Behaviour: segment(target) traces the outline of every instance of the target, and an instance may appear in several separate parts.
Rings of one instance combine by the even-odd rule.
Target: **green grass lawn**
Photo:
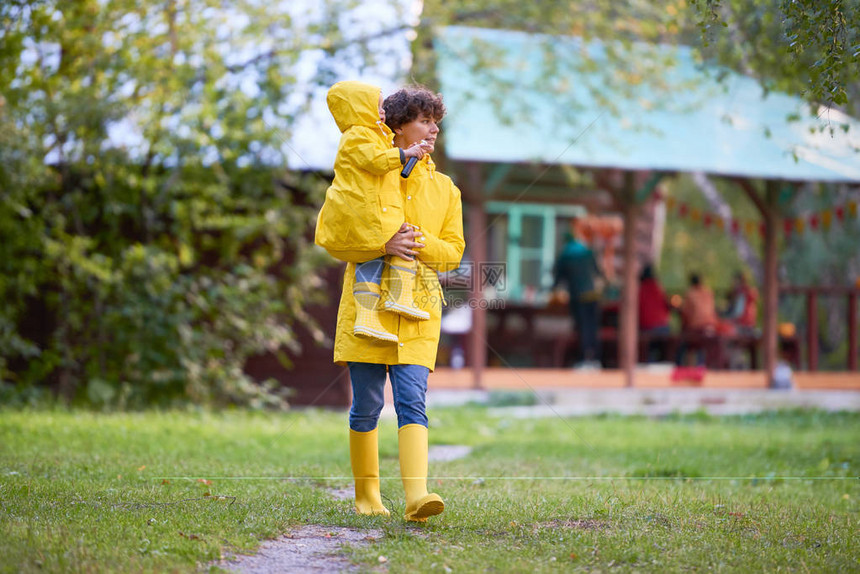
[[[105,415],[79,411],[0,411],[0,570],[12,572],[194,571],[227,552],[251,551],[261,538],[273,537],[303,523],[383,529],[384,537],[376,544],[350,550],[352,559],[363,569],[374,568],[385,555],[389,572],[685,571],[689,570],[841,572],[860,568],[860,414],[792,413],[726,418],[695,416],[662,419],[608,417],[508,420],[479,407],[435,410],[431,413],[431,444],[463,444],[475,447],[469,458],[431,464],[431,487],[446,499],[446,513],[422,526],[404,524],[394,421],[383,421],[380,432],[383,493],[393,517],[356,517],[350,502],[334,500],[324,486],[343,487],[349,483],[346,413],[310,411],[280,414],[183,412]]]

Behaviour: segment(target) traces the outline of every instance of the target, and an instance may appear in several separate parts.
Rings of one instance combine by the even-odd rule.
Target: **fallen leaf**
[[[203,493],[204,498],[205,497],[209,497],[211,496],[211,492],[207,491],[208,492]]]
[[[179,531],[179,535],[190,540],[197,540],[201,538],[198,534],[194,534],[187,535],[181,531]]]
[[[571,560],[576,560],[578,557],[576,553],[570,553],[569,557],[570,557]]]
[[[207,479],[200,478],[196,481],[205,485],[211,485],[212,483],[212,481]]]
[[[165,479],[164,478],[161,482],[162,485],[169,484],[170,482],[169,480]]]
[[[143,465],[139,467],[138,466],[137,471],[143,471],[146,467],[146,465]]]

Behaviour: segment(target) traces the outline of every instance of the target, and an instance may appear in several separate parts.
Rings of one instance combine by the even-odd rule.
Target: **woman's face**
[[[413,121],[402,125],[395,132],[404,144],[399,147],[407,148],[412,145],[423,140],[430,146],[430,153],[434,151],[436,139],[439,132],[439,128],[434,119],[422,113]]]

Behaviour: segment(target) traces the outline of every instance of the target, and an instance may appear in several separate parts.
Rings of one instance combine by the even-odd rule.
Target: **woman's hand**
[[[423,235],[408,224],[404,222],[397,233],[385,244],[385,253],[389,255],[394,255],[407,260],[413,260],[417,253],[416,249],[422,248],[426,245],[417,241],[423,238]]]

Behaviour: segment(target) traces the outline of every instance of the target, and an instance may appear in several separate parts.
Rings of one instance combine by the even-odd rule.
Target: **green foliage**
[[[732,276],[737,271],[751,272],[740,257],[729,232],[713,227],[706,228],[701,221],[695,221],[689,217],[682,218],[673,213],[667,219],[662,253],[659,266],[660,280],[668,292],[681,293],[686,292],[690,272],[697,272],[718,296],[726,293],[732,288]],[[662,182],[669,194],[679,203],[685,203],[692,209],[697,209],[703,212],[714,212],[689,176],[682,175]],[[714,178],[713,183],[720,191],[722,196],[730,207],[735,218],[756,221],[761,217],[755,207],[736,185]],[[757,233],[748,239],[758,253],[761,249],[761,241]]]
[[[87,0],[79,2],[19,1],[0,5],[0,278],[0,381],[22,390],[47,384],[67,398],[108,406],[131,406],[192,401],[211,404],[283,405],[283,396],[269,384],[258,385],[241,372],[246,359],[254,354],[296,348],[295,328],[302,324],[320,338],[304,307],[322,298],[317,270],[325,261],[308,239],[325,181],[284,172],[281,149],[296,110],[284,104],[291,93],[289,71],[299,54],[289,26],[266,32],[272,9],[250,1],[187,0],[162,3]],[[293,46],[278,53],[259,46],[265,31],[268,42]]]
[[[700,26],[704,36],[706,56],[716,58],[719,62],[756,76],[762,80],[766,90],[780,90],[802,96],[814,105],[843,106],[852,114],[857,113],[857,98],[860,93],[860,5],[854,0],[758,0],[754,2],[738,0],[694,0],[693,5],[698,9]]]

